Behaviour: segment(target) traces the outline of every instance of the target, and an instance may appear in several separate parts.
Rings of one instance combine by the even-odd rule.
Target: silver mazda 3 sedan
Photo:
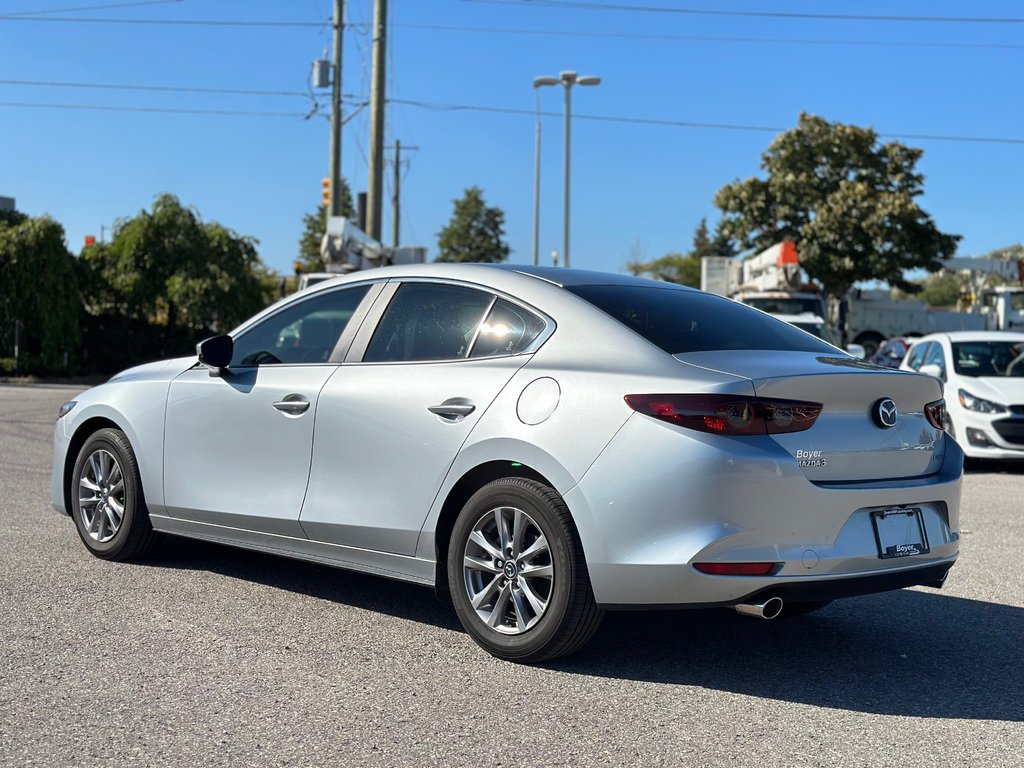
[[[220,542],[432,586],[451,602],[467,632],[488,652],[503,659],[532,663],[571,653],[589,639],[606,609],[728,606],[762,619],[807,613],[834,599],[917,585],[940,587],[958,554],[958,521],[963,453],[943,431],[944,405],[936,379],[875,367],[758,310],[692,289],[620,275],[515,266],[433,264],[361,272],[319,284],[266,309],[230,334],[204,341],[195,356],[134,367],[62,406],[54,433],[53,505],[71,516],[86,547],[97,557],[120,561],[144,556],[162,533]]]

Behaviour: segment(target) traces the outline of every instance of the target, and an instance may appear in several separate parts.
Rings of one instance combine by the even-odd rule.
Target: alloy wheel
[[[91,539],[99,543],[105,543],[114,538],[121,526],[125,511],[125,487],[122,469],[114,455],[105,449],[98,449],[93,451],[83,465],[79,480],[79,508],[83,528]]]
[[[463,556],[463,572],[466,590],[472,607],[480,621],[497,632],[508,635],[518,635],[528,631],[540,621],[548,607],[553,591],[555,575],[548,541],[539,525],[529,514],[516,507],[500,506],[485,512],[474,525],[465,545]]]

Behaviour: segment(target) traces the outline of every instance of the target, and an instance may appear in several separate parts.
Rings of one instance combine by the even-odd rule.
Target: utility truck
[[[742,302],[774,314],[811,314],[832,318],[838,336],[863,347],[869,357],[885,339],[896,336],[918,336],[940,331],[1024,328],[1024,289],[988,289],[980,294],[978,306],[971,313],[932,308],[923,302],[912,299],[893,299],[888,290],[853,289],[845,298],[845,312],[829,312],[820,288],[808,279],[801,268],[795,243],[784,241],[748,259],[709,257],[702,259],[701,288]],[[948,269],[971,269],[988,260],[970,259],[950,259]],[[989,265],[990,271],[1009,274],[1007,263],[1016,271],[1018,262],[992,259],[1002,266]]]
[[[299,290],[339,275],[381,266],[425,263],[427,248],[417,246],[389,247],[372,238],[346,217],[328,217],[326,231],[321,242],[321,254],[326,271],[299,274]]]

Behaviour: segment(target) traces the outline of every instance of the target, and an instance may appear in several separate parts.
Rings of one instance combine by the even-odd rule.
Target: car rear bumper
[[[655,605],[630,603],[622,604],[600,604],[605,610],[662,609],[727,607],[742,603],[754,604],[763,602],[773,597],[781,598],[784,603],[825,601],[871,594],[914,586],[941,588],[955,561],[955,557],[946,561],[920,567],[905,568],[867,575],[840,576],[825,579],[805,578],[787,580],[757,589],[738,598],[718,603],[671,603]],[[719,578],[740,579],[744,577],[714,577]]]
[[[704,606],[733,605],[757,596],[786,592],[845,596],[937,581],[956,561],[959,545],[959,512],[963,454],[955,442],[944,435],[944,453],[939,472],[923,477],[856,483],[815,483],[807,479],[791,455],[769,438],[731,439],[688,432],[638,415],[632,417],[576,487],[564,495],[580,534],[597,603],[612,607]],[[871,511],[896,507],[919,508],[929,551],[904,558],[881,558],[871,521]],[[700,573],[693,563],[769,562],[779,564],[770,576],[729,576]],[[631,477],[624,477],[620,467],[631,467]]]

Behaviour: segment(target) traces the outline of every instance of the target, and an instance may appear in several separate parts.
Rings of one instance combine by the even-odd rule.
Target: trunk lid
[[[923,406],[942,397],[940,383],[931,377],[879,367],[837,353],[833,356],[799,352],[753,350],[701,352],[676,355],[682,362],[749,379],[758,397],[816,402],[824,407],[812,428],[801,432],[773,435],[773,439],[794,457],[809,480],[825,482],[862,481],[919,477],[937,472],[942,462],[942,431],[929,424]],[[892,400],[898,409],[894,427],[883,427],[877,413],[880,401]]]

